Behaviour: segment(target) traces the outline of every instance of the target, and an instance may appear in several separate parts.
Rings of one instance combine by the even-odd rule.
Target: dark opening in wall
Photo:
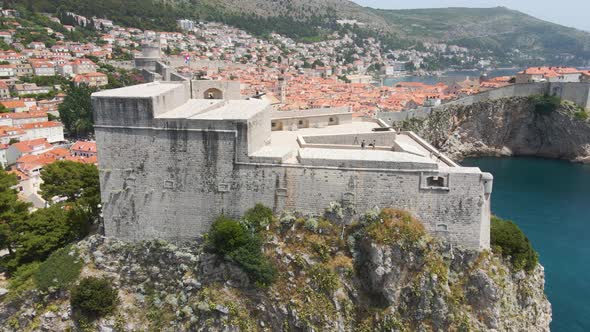
[[[445,187],[445,181],[444,177],[434,176],[432,176],[427,178],[427,186],[430,187]]]
[[[164,183],[164,189],[174,189],[174,181],[168,180],[167,179]]]
[[[204,99],[223,99],[223,93],[221,90],[214,88],[209,88],[211,89],[207,89],[204,93]]]

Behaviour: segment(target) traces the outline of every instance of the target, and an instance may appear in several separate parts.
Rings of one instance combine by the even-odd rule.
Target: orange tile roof
[[[67,156],[65,160],[83,163],[90,164],[97,164],[97,157],[95,156],[88,157],[74,156]]]
[[[59,122],[55,121],[47,121],[45,122],[41,122],[29,123],[20,125],[21,128],[27,130],[27,129],[44,128],[56,127],[60,127],[64,126]]]
[[[25,119],[30,118],[36,118],[47,117],[47,112],[19,112],[17,113],[2,113],[0,114],[0,118]]]
[[[51,144],[48,143],[46,138],[38,138],[40,139],[36,139],[27,141],[23,141],[16,143],[12,145],[20,151],[24,153],[32,152],[34,148],[34,147],[41,146],[41,145],[46,149],[51,147]]]
[[[44,166],[52,163],[56,161],[56,157],[46,154],[42,154],[40,155],[24,156],[19,158],[17,161],[17,168],[23,172],[27,172],[36,168]]]
[[[26,107],[24,101],[20,100],[9,100],[7,101],[0,101],[0,104],[9,109],[19,108],[24,107]]]
[[[4,126],[0,126],[0,137],[3,136],[9,136],[22,134],[26,133],[23,130],[17,127]]]
[[[58,159],[62,159],[67,157],[70,156],[70,151],[64,148],[57,147],[47,152],[46,153],[46,154],[54,156]]]
[[[70,150],[75,151],[79,151],[95,153],[97,152],[96,142],[92,141],[77,141],[71,148]]]

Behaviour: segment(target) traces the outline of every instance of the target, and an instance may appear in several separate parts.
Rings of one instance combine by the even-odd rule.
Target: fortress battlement
[[[423,222],[429,231],[464,247],[480,249],[489,248],[490,199],[493,177],[475,168],[461,167],[411,132],[396,132],[378,120],[362,120],[353,118],[348,108],[305,111],[275,112],[265,100],[239,97],[239,84],[215,81],[186,81],[182,82],[157,82],[95,93],[92,97],[95,121],[106,235],[134,241],[155,238],[185,241],[207,231],[212,221],[221,214],[238,217],[257,203],[264,203],[278,213],[293,210],[317,216],[332,202],[338,202],[348,209],[351,218],[375,207],[391,207],[410,211]]]

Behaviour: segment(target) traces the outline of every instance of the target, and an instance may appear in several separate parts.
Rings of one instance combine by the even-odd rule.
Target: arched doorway
[[[211,89],[207,89],[204,93],[204,99],[223,99],[223,94],[221,90],[214,88],[209,88]]]

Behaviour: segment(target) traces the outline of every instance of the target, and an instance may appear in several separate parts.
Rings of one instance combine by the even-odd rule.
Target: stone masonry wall
[[[277,165],[252,164],[242,161],[234,164],[236,134],[229,131],[165,130],[110,128],[96,128],[100,158],[101,183],[106,235],[131,240],[162,238],[173,240],[185,240],[207,231],[212,221],[222,213],[237,218],[257,203],[263,203],[276,211],[295,210],[319,215],[330,202],[339,201],[354,208],[357,214],[374,207],[390,207],[408,210],[425,223],[428,230],[449,238],[454,242],[470,248],[489,248],[489,237],[481,236],[489,212],[489,198],[484,195],[481,173],[461,170],[448,173],[384,170],[352,170],[324,167],[293,167]],[[426,175],[434,174],[447,177],[448,189],[423,189]]]
[[[496,89],[490,90],[449,102],[435,108],[441,108],[453,105],[470,105],[479,102],[498,99],[516,97],[526,97],[537,94],[549,94],[558,96],[563,99],[571,101],[585,108],[590,108],[590,83],[564,83],[536,83],[516,84]]]

